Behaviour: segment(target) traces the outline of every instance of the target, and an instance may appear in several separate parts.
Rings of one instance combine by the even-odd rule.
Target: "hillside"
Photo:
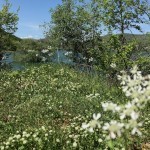
[[[150,45],[150,34],[132,34],[126,33],[125,36],[125,40],[126,38],[127,42],[134,40],[136,40],[141,43]],[[103,36],[104,39],[108,39],[110,36],[111,35],[107,35]]]
[[[22,39],[12,34],[6,32],[1,29],[0,32],[0,38],[1,36],[0,41],[0,51],[13,51],[17,49],[18,45],[18,44]]]

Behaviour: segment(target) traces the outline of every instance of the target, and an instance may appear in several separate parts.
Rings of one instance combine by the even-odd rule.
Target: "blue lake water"
[[[12,52],[6,52],[4,53],[3,54],[3,58],[4,59],[0,60],[0,67],[3,68],[1,67],[5,68],[3,67],[8,67],[12,69],[13,70],[20,70],[24,69],[23,64],[19,63],[21,62],[16,62],[14,58],[14,54],[16,53]]]
[[[18,55],[18,56],[20,55],[24,55],[24,53],[22,52],[7,52],[3,53],[3,58],[4,59],[0,60],[0,68],[4,67],[3,68],[6,66],[9,67],[13,70],[20,70],[25,69],[24,64],[20,62],[17,62],[17,60],[15,60],[15,56]],[[66,51],[62,50],[60,50],[56,51],[49,59],[49,62],[59,63],[63,63],[72,65],[74,64],[72,59],[68,57],[64,54],[66,54]]]

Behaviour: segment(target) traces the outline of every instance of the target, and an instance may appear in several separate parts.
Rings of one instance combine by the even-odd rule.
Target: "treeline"
[[[36,39],[28,38],[26,39],[21,39],[21,40],[18,45],[17,50],[20,50],[18,51],[23,50],[36,50],[37,51],[45,49],[48,47],[48,43],[46,39]]]

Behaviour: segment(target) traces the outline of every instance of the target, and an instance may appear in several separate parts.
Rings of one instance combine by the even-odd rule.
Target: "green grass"
[[[26,70],[20,71],[0,71],[0,135],[1,149],[5,148],[12,149],[53,149],[103,149],[111,146],[112,143],[106,141],[102,142],[98,142],[98,138],[105,139],[105,133],[98,131],[96,133],[92,134],[85,131],[81,128],[82,123],[90,120],[93,113],[102,113],[102,120],[105,121],[112,119],[116,119],[112,115],[102,111],[101,102],[108,101],[112,101],[119,104],[125,103],[127,100],[119,87],[116,87],[100,77],[95,75],[90,75],[70,68],[64,65],[52,64],[44,64],[46,65],[29,66]],[[120,138],[118,143],[118,140],[113,143],[116,147],[122,147],[122,139]],[[15,135],[20,135],[21,137],[16,138]],[[24,132],[28,133],[27,137]],[[75,147],[75,143],[77,143],[77,147]],[[13,137],[13,140],[10,138]]]

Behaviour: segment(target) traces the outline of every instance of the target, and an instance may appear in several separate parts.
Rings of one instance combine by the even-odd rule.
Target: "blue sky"
[[[49,22],[50,20],[50,14],[49,12],[50,8],[54,8],[59,4],[61,4],[61,0],[9,0],[9,1],[12,5],[12,11],[16,12],[15,11],[20,7],[20,10],[18,14],[19,16],[18,30],[15,34],[15,35],[22,38],[37,38],[35,39],[43,38],[43,32],[39,25],[41,25],[45,22]],[[142,25],[142,26],[144,33],[149,32],[150,32],[150,25]],[[3,4],[4,0],[0,0],[0,6]],[[135,33],[140,33],[135,30],[132,30],[134,34]]]
[[[9,0],[9,1],[12,5],[12,11],[14,11],[15,13],[19,6],[20,8],[18,15],[19,16],[18,29],[15,35],[22,38],[28,38],[26,37],[35,38],[43,38],[43,32],[39,25],[41,25],[45,22],[49,22],[50,20],[50,15],[49,11],[51,7],[52,8],[56,7],[56,5],[61,3],[61,0]],[[0,6],[2,6],[2,2],[4,5],[4,0],[0,0]]]

